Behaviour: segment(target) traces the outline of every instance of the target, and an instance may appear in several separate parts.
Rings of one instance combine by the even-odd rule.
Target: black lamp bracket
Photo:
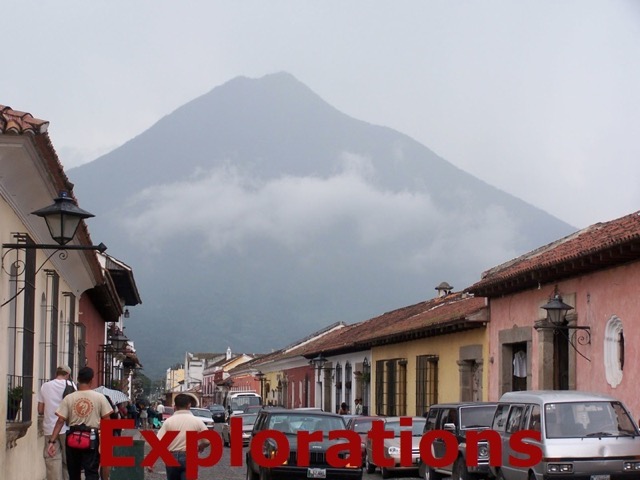
[[[586,346],[591,344],[591,334],[589,326],[561,325],[557,326],[546,320],[542,320],[535,323],[534,330],[553,331],[554,335],[562,335],[569,343],[574,350],[581,356],[588,361],[591,360],[579,350],[578,346]]]
[[[35,274],[39,273],[42,269],[53,256],[57,254],[61,260],[65,260],[69,257],[67,251],[72,250],[93,250],[103,253],[108,248],[102,243],[96,246],[47,244],[36,244],[30,241],[28,235],[23,233],[13,233],[16,243],[6,243],[2,244],[3,250],[1,261],[1,268],[12,280],[17,281],[24,274],[26,263],[24,256],[19,254],[21,251],[32,250],[53,250],[36,269]],[[24,291],[24,286],[18,291],[12,297],[0,305],[0,309],[12,301]]]

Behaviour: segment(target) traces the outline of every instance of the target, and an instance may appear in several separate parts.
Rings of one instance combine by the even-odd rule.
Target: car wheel
[[[424,467],[424,479],[427,480],[441,480],[442,476],[442,475],[438,473],[430,467],[426,465]]]
[[[246,471],[246,480],[259,480],[259,478],[257,474],[252,470],[250,465],[247,464]]]
[[[366,472],[370,474],[374,473],[376,469],[376,466],[369,461],[369,458],[367,454],[366,458],[365,463]]]
[[[463,458],[459,457],[455,462],[453,467],[452,476],[452,480],[471,480],[471,476],[469,475],[467,467],[465,462]]]
[[[496,480],[505,480],[504,474],[503,473],[501,469],[498,469],[496,472]]]
[[[387,468],[383,467],[381,467],[381,475],[383,479],[389,478],[391,476],[391,472]]]
[[[271,480],[271,475],[269,471],[265,469],[260,469],[260,471],[259,480]]]

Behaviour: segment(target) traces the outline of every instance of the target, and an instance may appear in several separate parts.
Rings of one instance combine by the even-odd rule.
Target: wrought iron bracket
[[[80,251],[88,251],[93,250],[102,253],[108,248],[102,242],[98,245],[71,245],[49,244],[38,244],[31,242],[27,234],[21,233],[13,233],[16,243],[2,243],[3,252],[1,259],[1,268],[5,272],[13,279],[19,279],[25,271],[25,262],[24,255],[20,255],[20,251],[35,250],[50,250],[52,251],[36,269],[35,274],[39,272],[54,255],[58,254],[61,260],[66,260],[68,255],[67,251],[71,250]],[[0,308],[5,306],[16,298],[24,291],[24,286],[10,298],[0,305]],[[8,266],[5,266],[5,258],[9,261]],[[15,258],[10,258],[11,254],[15,254]]]
[[[591,360],[579,350],[577,346],[585,346],[591,344],[591,334],[589,326],[584,326],[566,325],[556,326],[545,320],[546,321],[539,321],[534,324],[534,330],[553,331],[554,335],[563,335],[567,340],[573,349],[581,356],[588,361]]]
[[[57,251],[62,250],[94,250],[103,253],[108,249],[103,242],[98,245],[91,245],[87,246],[81,245],[69,245],[47,244],[14,243],[6,243],[1,246],[7,249],[26,249],[49,250],[53,250]]]

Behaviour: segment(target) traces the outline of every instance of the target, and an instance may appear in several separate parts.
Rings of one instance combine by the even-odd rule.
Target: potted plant
[[[23,396],[23,386],[16,386],[9,389],[8,393],[7,416],[7,420],[14,421],[19,411]]]

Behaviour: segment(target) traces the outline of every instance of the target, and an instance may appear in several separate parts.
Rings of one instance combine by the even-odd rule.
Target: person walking
[[[56,455],[59,448],[58,438],[66,421],[69,427],[66,437],[66,443],[65,447],[69,480],[81,480],[81,473],[84,469],[84,480],[98,480],[100,467],[99,436],[100,420],[109,418],[113,410],[105,396],[91,389],[94,373],[93,368],[85,367],[79,371],[77,376],[78,390],[66,396],[61,402],[56,412],[58,418],[48,443],[48,453],[52,458]],[[91,439],[86,448],[78,448],[82,442],[75,443],[76,435],[86,435]]]
[[[139,409],[140,429],[144,430],[148,429],[148,419],[149,415],[147,406],[144,404],[140,403]]]
[[[160,425],[161,426],[164,416],[164,408],[165,408],[162,401],[159,401],[157,407],[157,422],[154,422],[154,426],[157,426],[158,429]]]
[[[363,411],[362,400],[363,399],[357,398],[355,400],[355,414],[358,415],[362,415]]]
[[[175,396],[174,404],[175,410],[172,416],[165,420],[157,435],[159,439],[163,438],[167,431],[178,431],[177,437],[169,444],[168,449],[180,465],[176,467],[166,466],[166,470],[167,480],[184,480],[186,475],[186,436],[188,431],[198,432],[207,431],[208,429],[203,420],[193,415],[190,410],[192,399],[189,395],[183,394],[179,394]],[[209,445],[209,441],[205,439],[201,439],[198,444],[198,453],[204,451]],[[148,471],[153,473],[153,466],[149,466]]]
[[[57,420],[56,411],[64,397],[65,391],[67,386],[71,386],[73,390],[77,389],[70,379],[71,370],[69,366],[63,365],[57,367],[55,378],[43,384],[38,394],[38,414],[43,416],[43,431],[45,438],[45,442],[43,453],[46,470],[46,480],[69,480],[66,457],[65,445],[64,443],[68,427],[63,425],[57,439],[57,446],[56,453],[53,457],[48,454],[48,446]]]

